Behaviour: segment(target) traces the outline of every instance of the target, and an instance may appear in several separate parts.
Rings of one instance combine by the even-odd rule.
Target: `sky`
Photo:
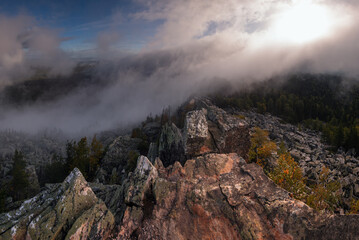
[[[13,1],[3,1],[0,5],[0,13],[9,16],[15,16],[23,14],[31,16],[36,20],[36,24],[40,26],[56,29],[64,40],[61,44],[61,48],[65,50],[74,52],[78,51],[91,50],[95,48],[97,37],[100,33],[105,32],[110,30],[118,34],[118,41],[115,47],[130,51],[136,51],[140,49],[153,34],[158,24],[156,21],[150,22],[142,21],[138,19],[134,19],[131,15],[139,11],[143,8],[140,4],[129,0],[108,0],[104,1],[92,0],[79,0],[75,1],[69,0],[56,0],[52,1],[44,0],[15,0]]]
[[[224,83],[235,90],[252,83],[299,72],[327,74],[339,74],[348,78],[359,79],[359,2],[355,0],[223,0],[219,1],[199,0],[167,0],[47,1],[0,1],[0,32],[5,33],[0,35],[0,89],[28,79],[35,67],[46,67],[50,70],[49,74],[65,76],[70,74],[77,61],[89,58],[98,60],[95,76],[101,80],[98,86],[86,86],[73,92],[65,93],[64,97],[53,102],[39,102],[34,105],[10,109],[0,112],[0,128],[33,132],[46,128],[57,128],[69,133],[95,132],[139,122],[151,113],[158,114],[167,106],[177,106],[192,96],[204,95],[217,91]]]

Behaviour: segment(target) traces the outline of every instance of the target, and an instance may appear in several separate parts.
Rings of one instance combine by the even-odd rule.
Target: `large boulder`
[[[257,164],[247,164],[238,154],[208,154],[187,161],[184,167],[177,163],[165,169],[156,158],[157,172],[148,161],[143,161],[146,171],[145,178],[140,177],[140,186],[147,186],[136,195],[135,201],[129,201],[121,225],[118,239],[259,239],[357,239],[358,232],[359,216],[340,216],[317,212],[312,209],[302,202],[291,198],[288,192],[280,188],[264,174],[263,170]]]
[[[97,198],[79,170],[75,168],[62,184],[55,185],[23,203],[18,209],[5,214],[0,214],[0,239],[96,239],[101,239],[109,237],[113,228],[114,218],[111,212],[109,212],[103,202]]]
[[[250,142],[249,127],[246,121],[228,114],[223,110],[215,106],[208,100],[200,100],[198,105],[201,109],[188,112],[185,119],[185,124],[183,132],[185,152],[188,159],[190,158],[202,155],[208,153],[237,153],[244,158],[247,159],[250,146]]]
[[[183,137],[184,139],[185,153],[188,158],[201,155],[212,152],[217,152],[218,150],[215,145],[208,128],[209,128],[207,118],[206,119],[207,111],[204,109],[201,110],[191,111],[186,114],[184,129],[184,133]]]
[[[167,123],[163,126],[159,140],[159,156],[165,166],[168,166],[172,164],[177,161],[181,163],[182,164],[184,164],[186,159],[184,154],[184,150],[181,131],[178,129],[174,123]]]

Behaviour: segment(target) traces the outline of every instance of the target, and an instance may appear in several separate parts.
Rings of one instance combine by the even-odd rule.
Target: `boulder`
[[[165,166],[168,166],[172,164],[177,161],[183,164],[185,163],[186,159],[185,157],[183,144],[181,131],[178,129],[174,123],[166,123],[163,127],[161,133],[159,141],[159,156]]]
[[[0,239],[65,239],[101,239],[109,237],[113,228],[114,218],[112,214],[101,201],[96,196],[84,178],[79,170],[75,168],[62,184],[55,185],[51,188],[44,191],[32,198],[23,202],[19,209],[0,215]]]
[[[183,131],[185,152],[188,159],[190,158],[202,155],[208,153],[237,153],[244,158],[247,159],[250,146],[249,125],[243,120],[226,113],[225,111],[213,105],[210,101],[207,100],[198,105],[204,107],[199,110],[195,110],[187,113],[185,121],[185,126]]]
[[[185,123],[184,128],[184,139],[185,153],[188,158],[199,156],[206,153],[213,152],[218,152],[218,150],[214,144],[212,138],[208,129],[208,123],[206,117],[207,111],[204,109],[200,110],[197,110],[189,112],[186,115]]]

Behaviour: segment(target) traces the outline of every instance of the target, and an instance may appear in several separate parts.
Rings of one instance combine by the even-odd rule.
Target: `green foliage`
[[[269,112],[274,115],[279,116],[289,123],[296,124],[303,124],[303,126],[322,132],[326,142],[333,146],[335,150],[340,147],[348,149],[355,148],[357,153],[359,150],[359,84],[354,82],[350,89],[343,89],[343,80],[337,77],[331,76],[307,75],[302,75],[294,76],[282,84],[278,84],[273,80],[259,84],[248,90],[244,90],[230,96],[224,96],[218,95],[214,97],[215,104],[223,108],[234,107],[242,110],[255,109],[260,113]],[[346,92],[342,96],[340,92]]]
[[[12,178],[10,185],[12,196],[15,200],[22,200],[26,195],[26,189],[29,185],[28,181],[28,177],[25,171],[25,167],[26,163],[23,159],[23,155],[20,151],[16,150],[15,151],[13,158],[14,164],[13,163],[13,168],[11,172]]]
[[[134,128],[132,131],[131,138],[137,138],[141,139],[141,141],[138,145],[137,148],[139,151],[141,155],[147,155],[149,148],[150,142],[149,144],[148,137],[143,132],[141,129],[142,128]]]
[[[103,156],[104,151],[102,145],[96,138],[96,136],[94,136],[90,145],[87,143],[87,137],[81,138],[79,142],[73,141],[67,143],[66,148],[66,155],[67,153],[66,162],[66,167],[69,173],[73,168],[77,167],[82,173],[87,180],[92,180],[99,165],[99,163]]]
[[[137,160],[140,155],[138,152],[134,151],[129,151],[128,155],[128,159],[127,164],[125,169],[127,173],[132,172],[134,171],[137,165]]]
[[[249,162],[255,162],[263,168],[265,172],[276,184],[290,192],[292,196],[297,199],[306,201],[308,205],[317,210],[322,210],[324,209],[334,211],[336,207],[338,207],[340,203],[340,199],[338,191],[340,188],[340,184],[335,181],[329,181],[329,171],[327,168],[323,168],[319,178],[319,183],[311,189],[306,186],[302,171],[298,164],[287,151],[284,142],[281,142],[280,146],[278,149],[275,143],[269,140],[267,132],[259,128],[255,128],[254,132],[251,139],[251,147],[249,153]],[[269,169],[268,164],[268,158],[272,157],[276,149],[279,156],[276,160],[276,165],[273,169]],[[355,207],[353,211],[357,211]]]
[[[298,164],[290,155],[289,153],[281,153],[277,161],[277,165],[272,172],[269,173],[269,177],[278,185],[283,188],[292,193],[294,198],[302,200],[305,199],[307,193],[306,192],[305,178],[303,177],[301,169]]]
[[[7,189],[6,191],[6,187],[5,189],[4,187],[0,189],[0,213],[4,212],[6,209],[6,204],[5,206],[6,200],[6,199],[9,195]]]
[[[43,175],[44,175],[43,179],[41,179],[41,183],[39,184],[43,185],[45,183],[59,183],[63,181],[66,177],[67,176],[67,172],[66,165],[60,160],[55,160],[50,164],[46,165],[44,171]]]
[[[328,169],[324,167],[321,172],[320,176],[319,177],[319,183],[312,189],[312,193],[307,197],[307,204],[313,208],[317,210],[321,210],[326,209],[333,211],[339,206],[340,202],[340,198],[338,190],[340,189],[340,185],[339,182],[335,181],[329,181],[329,169]]]

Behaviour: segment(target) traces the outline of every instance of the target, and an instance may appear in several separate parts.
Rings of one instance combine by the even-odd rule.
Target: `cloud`
[[[36,21],[33,17],[25,15],[20,15],[11,17],[3,15],[0,15],[0,30],[3,34],[0,35],[0,87],[10,84],[16,79],[26,78],[30,74],[29,72],[31,67],[51,67],[51,73],[56,74],[63,73],[67,73],[72,69],[73,65],[66,55],[59,47],[62,40],[60,38],[58,32],[53,30],[44,28],[37,26]]]
[[[143,21],[162,21],[151,41],[138,53],[131,55],[112,56],[114,46],[122,36],[115,28],[110,27],[97,36],[97,53],[102,59],[97,67],[96,78],[101,80],[96,84],[84,87],[68,94],[58,101],[12,110],[3,115],[0,124],[3,128],[12,128],[31,131],[54,127],[61,129],[68,133],[89,133],[132,124],[142,120],[150,113],[157,114],[168,105],[177,106],[191,96],[207,94],[217,90],[223,84],[230,84],[234,87],[294,72],[302,71],[318,73],[340,73],[352,76],[358,76],[359,70],[356,66],[359,60],[359,5],[357,1],[321,0],[305,1],[329,9],[332,23],[330,34],[308,42],[285,42],[278,38],[273,30],[273,24],[281,13],[301,1],[280,0],[276,1],[260,0],[227,0],[219,1],[197,0],[136,0],[136,4],[142,4],[143,10],[132,15],[135,19]],[[62,56],[56,47],[60,40],[49,36],[56,36],[56,32],[35,29],[30,34],[31,38],[26,35],[25,42],[31,46],[31,50],[47,53],[39,59],[47,59],[46,56]],[[14,51],[2,50],[0,41],[0,55],[3,62],[12,69],[24,62],[24,52],[21,47],[24,41],[16,40],[20,30],[15,30],[10,42],[13,46]],[[24,29],[23,21],[19,20],[19,29]]]

